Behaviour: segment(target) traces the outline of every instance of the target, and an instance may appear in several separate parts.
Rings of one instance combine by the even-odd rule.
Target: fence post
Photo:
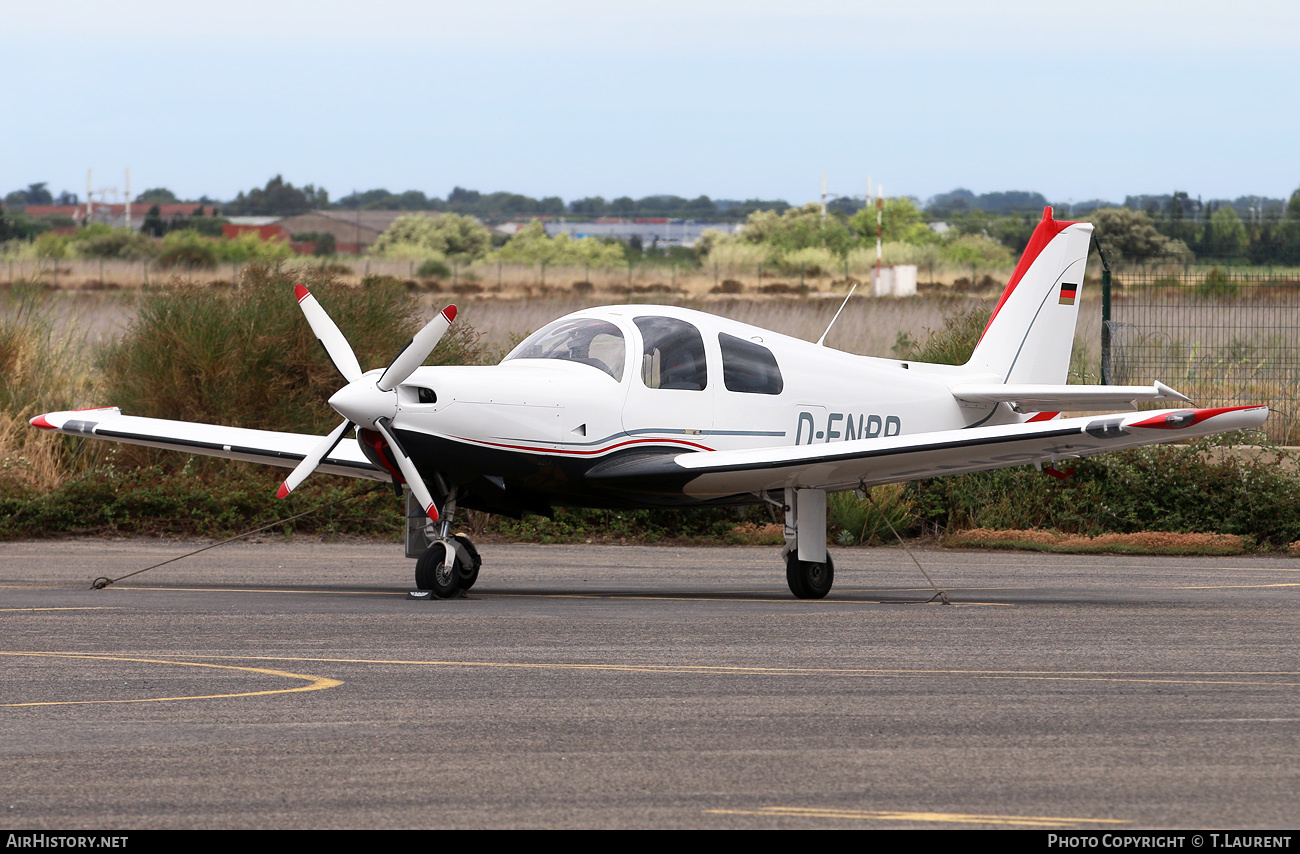
[[[1100,357],[1101,361],[1101,385],[1113,385],[1112,366],[1111,315],[1112,305],[1111,301],[1112,289],[1111,270],[1094,232],[1093,239],[1103,268],[1101,277],[1102,301],[1101,347]]]

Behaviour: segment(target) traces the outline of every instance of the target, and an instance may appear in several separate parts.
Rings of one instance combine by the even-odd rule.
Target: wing
[[[1135,401],[1154,402],[1175,400],[1189,402],[1187,397],[1160,382],[1155,382],[1153,386],[995,384],[959,384],[952,387],[953,396],[962,401],[985,403],[1009,403],[1016,412],[1048,412],[1101,410],[1125,407],[1136,410]]]
[[[119,408],[105,408],[51,413],[31,419],[32,426],[61,433],[250,462],[293,468],[320,443],[321,437],[312,435],[258,430],[122,415]],[[355,439],[343,439],[322,462],[318,470],[338,475],[387,481],[390,476],[376,467],[363,455]]]
[[[1220,432],[1258,427],[1269,414],[1266,406],[1178,410],[1075,418],[830,443],[731,451],[715,451],[613,460],[593,468],[586,476],[591,485],[616,492],[686,496],[702,500],[795,487],[833,491],[966,472],[1053,461],[1202,436]]]

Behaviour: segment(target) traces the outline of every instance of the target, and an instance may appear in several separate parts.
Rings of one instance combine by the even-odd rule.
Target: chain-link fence
[[[1200,407],[1266,404],[1274,410],[1265,426],[1272,441],[1300,445],[1300,307],[1300,277],[1205,268],[1186,270],[1138,268],[1113,274],[1109,318],[1109,382],[1116,384],[1147,384],[1157,379],[1186,394]]]

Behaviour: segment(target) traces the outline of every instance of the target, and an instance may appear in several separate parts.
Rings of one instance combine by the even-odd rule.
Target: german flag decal
[[[1078,284],[1072,283],[1062,283],[1059,300],[1059,304],[1064,305],[1074,305],[1076,300]]]

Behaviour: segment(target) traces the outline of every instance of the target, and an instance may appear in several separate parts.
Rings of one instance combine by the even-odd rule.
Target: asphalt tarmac
[[[1067,828],[1111,833],[1150,828],[1293,828],[1300,825],[1300,561],[1283,558],[1151,558],[925,550],[918,557],[952,604],[926,603],[932,593],[905,553],[898,549],[835,549],[837,585],[822,602],[792,599],[774,548],[484,545],[481,579],[465,600],[408,601],[412,567],[397,545],[264,542],[224,546],[96,591],[90,579],[125,574],[197,546],[181,542],[92,540],[0,544],[0,806],[7,826],[35,829],[533,827],[598,828]]]

